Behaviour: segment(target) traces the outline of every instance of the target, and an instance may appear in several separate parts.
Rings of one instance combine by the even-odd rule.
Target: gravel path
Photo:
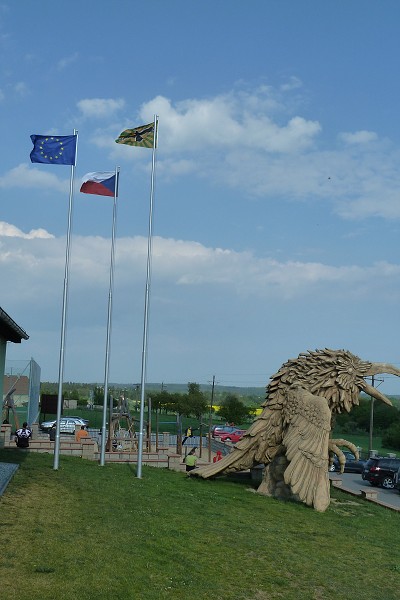
[[[0,462],[0,496],[3,494],[9,482],[19,466],[18,464],[10,463],[4,463]]]

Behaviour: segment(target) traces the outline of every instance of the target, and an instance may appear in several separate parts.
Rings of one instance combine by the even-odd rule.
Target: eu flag
[[[76,145],[77,139],[77,135],[63,136],[30,135],[34,147],[30,154],[31,162],[36,163],[56,164],[67,165],[75,165]]]

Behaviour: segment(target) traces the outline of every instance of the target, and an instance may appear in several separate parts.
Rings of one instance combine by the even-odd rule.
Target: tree
[[[400,450],[400,423],[398,422],[393,424],[383,433],[382,438],[382,443],[385,447],[397,450]]]
[[[361,397],[359,406],[355,406],[351,413],[344,412],[335,416],[337,425],[345,432],[356,431],[369,431],[371,411],[371,400],[366,398]],[[396,423],[400,423],[400,412],[396,407],[387,405],[380,402],[374,402],[374,430],[383,432]]]
[[[188,383],[188,394],[186,395],[187,403],[187,410],[188,416],[193,415],[196,419],[201,420],[202,414],[206,412],[208,407],[208,402],[206,396],[202,393],[200,389],[200,385],[196,383]]]
[[[229,422],[236,423],[241,423],[249,418],[250,414],[249,408],[245,406],[243,402],[235,395],[228,395],[223,402],[217,414],[224,419]]]

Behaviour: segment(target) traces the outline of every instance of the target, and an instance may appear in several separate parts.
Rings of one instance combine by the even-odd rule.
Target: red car
[[[242,437],[246,431],[246,430],[237,429],[233,431],[221,434],[219,436],[220,441],[225,442],[229,441],[235,443],[239,441]]]
[[[217,438],[215,437],[219,437],[224,434],[228,434],[238,430],[238,427],[232,426],[226,426],[214,425],[212,429],[212,437]]]

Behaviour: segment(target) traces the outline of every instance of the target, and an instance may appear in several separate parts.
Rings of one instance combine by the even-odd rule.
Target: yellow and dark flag
[[[153,148],[154,144],[154,122],[146,125],[141,126],[131,129],[124,130],[120,135],[115,141],[117,143],[148,148]]]

